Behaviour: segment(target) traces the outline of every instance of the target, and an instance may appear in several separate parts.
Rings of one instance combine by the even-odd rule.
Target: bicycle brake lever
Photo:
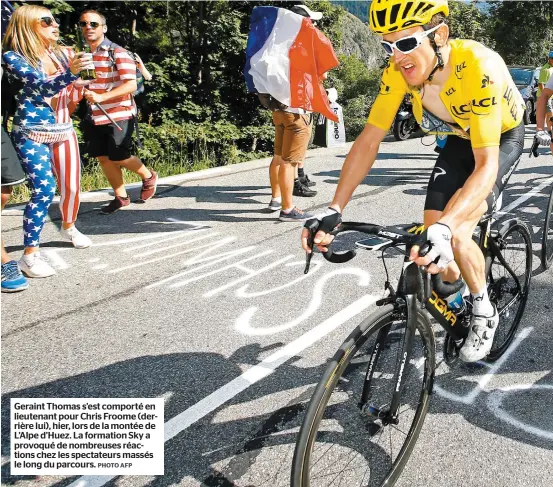
[[[539,154],[538,151],[539,143],[537,139],[535,137],[534,140],[530,150],[529,157],[530,159],[532,156],[532,155],[536,158],[537,158]]]
[[[309,232],[309,236],[307,242],[308,246],[311,250],[311,252],[306,252],[306,263],[304,271],[304,274],[307,274],[309,272],[311,259],[312,259],[314,251],[314,234],[315,233],[310,230]]]

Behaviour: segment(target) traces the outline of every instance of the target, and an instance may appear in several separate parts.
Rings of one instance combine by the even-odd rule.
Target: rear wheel
[[[430,326],[423,316],[419,315],[411,358],[407,362],[402,352],[406,329],[405,314],[394,311],[393,305],[387,305],[363,321],[340,347],[327,368],[312,397],[299,433],[293,460],[291,487],[367,486],[376,487],[393,485],[401,473],[417,440],[428,409],[435,359],[434,340]],[[398,372],[403,378],[400,405],[394,419],[388,414]],[[368,400],[362,405],[361,396],[365,386]]]
[[[541,262],[544,269],[548,269],[553,262],[553,189],[553,187],[547,206],[542,238],[541,257]]]
[[[504,262],[497,256],[490,253],[487,258],[487,278],[488,292],[491,302],[497,306],[499,317],[499,324],[495,334],[491,350],[487,358],[488,361],[495,361],[503,354],[511,343],[513,339],[525,309],[529,288],[532,270],[532,238],[527,226],[518,220],[502,235],[498,235],[495,240],[499,248]]]

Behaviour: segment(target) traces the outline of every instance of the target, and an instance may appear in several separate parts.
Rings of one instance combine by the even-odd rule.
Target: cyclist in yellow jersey
[[[480,218],[493,207],[498,208],[501,203],[500,193],[519,160],[524,146],[524,126],[522,122],[525,104],[501,56],[481,44],[470,40],[450,40],[447,19],[449,12],[447,0],[374,0],[370,5],[369,20],[371,29],[382,37],[382,44],[390,58],[383,75],[379,94],[372,107],[366,126],[353,145],[345,161],[335,195],[329,208],[306,222],[306,227],[318,229],[314,242],[321,251],[325,251],[333,238],[329,233],[341,220],[341,213],[354,192],[374,163],[381,143],[388,131],[405,93],[412,97],[414,115],[424,131],[448,135],[447,141],[437,160],[428,185],[424,216],[427,240],[433,248],[424,258],[418,255],[418,247],[413,247],[410,258],[420,265],[427,265],[430,273],[441,272],[445,281],[454,282],[461,274],[473,296],[473,312],[470,331],[459,355],[464,361],[471,362],[482,359],[489,353],[499,317],[487,294],[483,254],[471,237]],[[305,227],[302,233],[302,246],[307,252],[309,231]]]

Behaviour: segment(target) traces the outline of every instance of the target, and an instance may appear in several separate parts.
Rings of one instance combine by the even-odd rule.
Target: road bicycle
[[[380,251],[386,275],[386,296],[375,303],[380,308],[358,325],[335,353],[313,393],[298,435],[292,464],[291,487],[353,486],[390,487],[398,480],[415,446],[428,410],[436,368],[436,339],[432,324],[431,316],[445,329],[444,360],[451,365],[457,361],[460,348],[468,333],[472,306],[469,298],[463,311],[455,315],[444,298],[461,288],[463,282],[444,283],[439,276],[432,276],[408,259],[411,246],[419,241],[422,227],[417,225],[381,226],[367,223],[343,222],[333,231],[333,235],[349,231],[362,232],[376,237],[356,243],[357,247]],[[497,307],[500,320],[487,361],[494,362],[507,350],[515,335],[526,305],[532,270],[532,239],[527,226],[517,218],[492,225],[492,214],[479,221],[475,235],[485,257],[488,292],[491,300]],[[390,282],[386,259],[397,253],[405,256],[396,289]],[[355,256],[355,249],[336,254],[330,249],[323,257],[332,262],[346,262]],[[425,243],[419,251],[422,256],[429,250]],[[419,479],[407,485],[424,485],[424,480]]]
[[[553,210],[553,185],[551,191],[546,209],[542,237],[541,251],[540,255],[542,267],[547,270],[553,262],[553,220],[552,216]],[[538,157],[539,154],[537,150],[539,145],[535,138],[530,152],[530,156]]]

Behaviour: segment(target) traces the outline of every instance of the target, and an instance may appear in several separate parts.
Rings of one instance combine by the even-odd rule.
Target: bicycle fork
[[[393,377],[395,380],[394,388],[391,394],[391,400],[383,407],[370,403],[370,388],[374,373],[374,368],[385,346],[392,324],[387,325],[380,330],[376,339],[374,347],[371,354],[365,378],[364,385],[359,406],[362,412],[375,420],[381,420],[383,424],[397,424],[399,419],[397,419],[404,374],[411,358],[414,338],[417,320],[417,301],[414,295],[405,296],[407,307],[407,321],[405,330],[405,334]]]
[[[401,278],[399,288],[410,293],[404,293],[401,299],[405,301],[405,309],[399,312],[406,314],[405,334],[394,373],[395,383],[389,407],[385,409],[369,403],[370,387],[374,372],[374,366],[381,354],[393,323],[384,327],[379,331],[369,362],[359,406],[363,412],[375,419],[380,419],[383,424],[398,424],[398,411],[401,404],[401,397],[404,374],[412,356],[413,344],[417,326],[418,305],[417,292],[420,288],[420,282],[417,266],[406,259],[404,266],[404,273]],[[394,307],[401,306],[397,301],[394,303]]]

